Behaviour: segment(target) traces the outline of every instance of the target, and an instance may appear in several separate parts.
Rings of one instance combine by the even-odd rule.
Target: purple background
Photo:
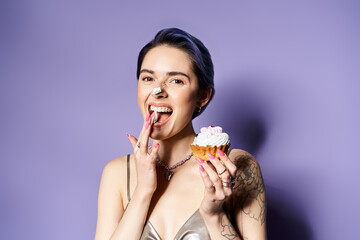
[[[2,239],[93,239],[96,224],[97,196],[102,167],[113,158],[132,152],[125,133],[138,134],[142,120],[136,101],[136,61],[139,50],[161,28],[173,26],[183,28],[201,39],[212,53],[216,75],[216,95],[206,112],[195,121],[196,130],[205,125],[220,125],[231,134],[232,146],[248,150],[256,156],[262,168],[267,190],[269,239],[358,239],[360,232],[358,224],[360,196],[359,191],[359,101],[359,81],[360,3],[355,1],[224,1],[218,4],[207,1],[162,1],[122,3],[117,1],[0,1],[0,105],[1,109],[0,142],[0,230]]]

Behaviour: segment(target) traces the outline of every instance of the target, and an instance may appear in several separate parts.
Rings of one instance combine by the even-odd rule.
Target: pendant
[[[166,173],[164,174],[166,179],[168,180],[166,181],[170,181],[174,173],[175,172],[170,171],[166,171],[168,172],[164,172]]]

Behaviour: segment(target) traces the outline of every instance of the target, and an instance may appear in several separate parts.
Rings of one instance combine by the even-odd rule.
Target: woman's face
[[[198,99],[198,81],[192,69],[192,63],[187,53],[177,48],[166,45],[162,45],[152,48],[145,56],[140,71],[138,83],[138,90],[137,94],[138,104],[144,117],[148,114],[151,114],[154,110],[158,110],[158,122],[153,125],[151,136],[154,139],[162,140],[176,135],[191,124],[192,116],[196,106],[200,105]],[[152,94],[154,88],[161,88],[162,92],[155,95]]]

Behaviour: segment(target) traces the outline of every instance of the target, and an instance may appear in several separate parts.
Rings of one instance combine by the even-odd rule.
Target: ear
[[[210,87],[206,87],[206,88],[199,91],[199,94],[197,100],[197,105],[195,106],[199,107],[202,107],[206,105],[209,101],[212,95],[212,88]]]

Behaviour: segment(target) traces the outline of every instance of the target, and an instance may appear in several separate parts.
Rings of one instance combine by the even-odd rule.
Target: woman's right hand
[[[132,145],[134,151],[135,165],[136,165],[137,181],[136,190],[139,190],[140,193],[152,195],[155,191],[157,186],[156,165],[156,160],[159,148],[159,144],[156,142],[150,154],[149,151],[148,144],[151,131],[154,120],[154,114],[150,115],[148,114],[145,119],[143,127],[137,140],[133,135],[127,134],[128,138]]]

